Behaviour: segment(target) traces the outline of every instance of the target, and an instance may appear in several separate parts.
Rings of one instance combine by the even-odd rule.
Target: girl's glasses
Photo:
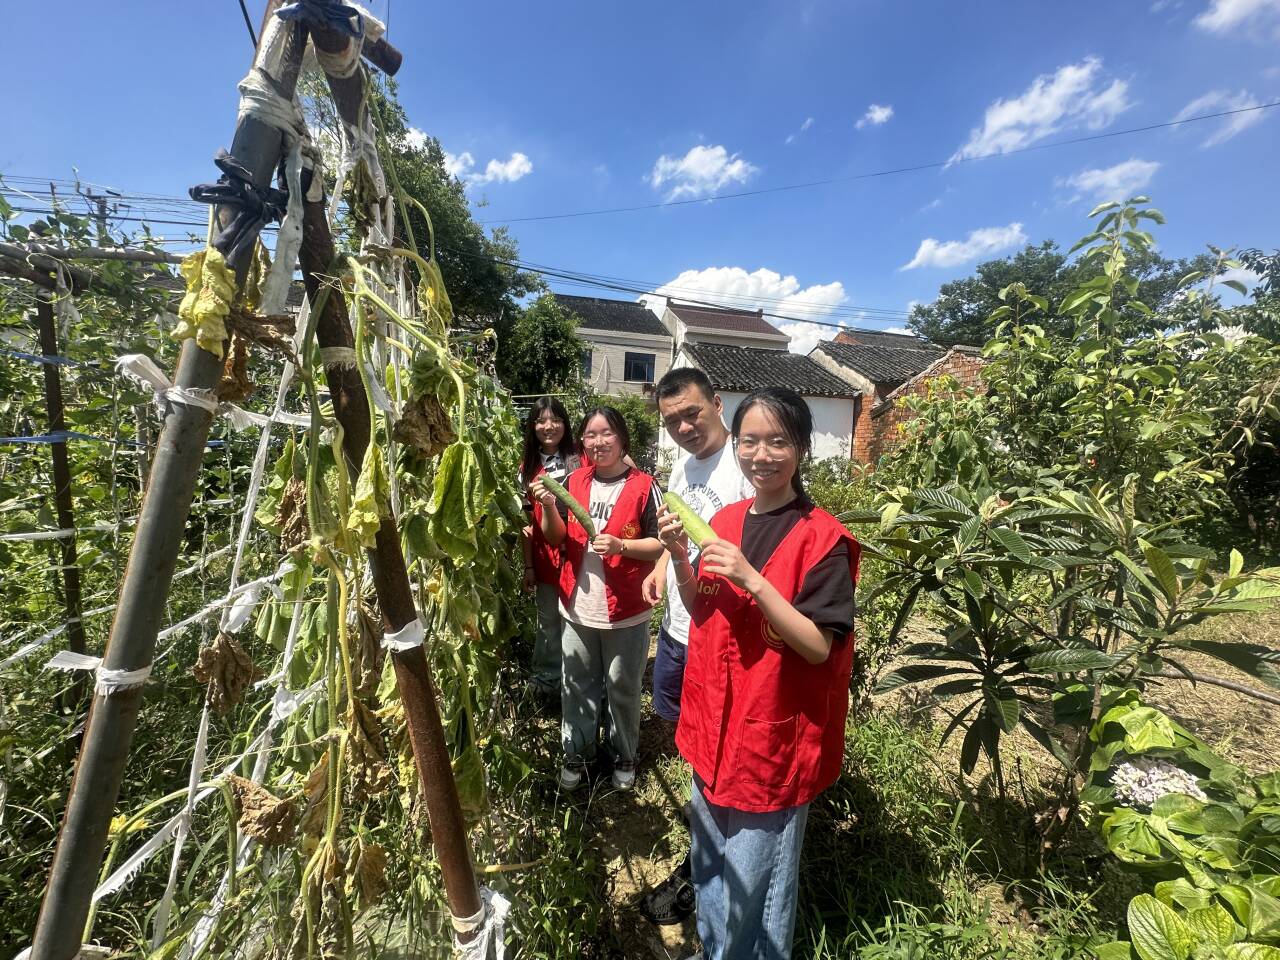
[[[791,450],[793,445],[786,437],[778,436],[762,439],[752,436],[734,437],[735,449],[748,456],[752,455],[762,446],[769,455],[777,457],[783,456]]]

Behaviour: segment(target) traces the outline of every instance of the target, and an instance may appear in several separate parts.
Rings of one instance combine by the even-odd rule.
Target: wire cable
[[[244,20],[253,48],[256,50],[258,43],[256,35],[246,5],[245,0],[239,0],[239,4]]]
[[[709,203],[713,201],[746,198],[941,168],[956,164],[973,162],[1124,136],[1201,121],[1216,119],[1280,106],[1280,99],[1264,104],[1150,124],[1144,126],[1072,138],[971,157],[953,157],[943,161],[934,161],[851,175],[681,200],[671,200],[637,205],[553,214],[483,220],[477,222],[484,225],[559,220]]]

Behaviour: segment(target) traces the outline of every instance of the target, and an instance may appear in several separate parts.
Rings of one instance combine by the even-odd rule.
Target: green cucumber
[[[700,549],[707,539],[716,537],[713,530],[679,495],[673,492],[665,492],[664,501],[668,509],[676,514],[680,519],[685,532],[693,543]]]
[[[539,478],[545,488],[549,491],[567,507],[587,533],[589,539],[594,539],[597,535],[595,525],[586,509],[571,495],[563,485],[549,476],[544,475]]]

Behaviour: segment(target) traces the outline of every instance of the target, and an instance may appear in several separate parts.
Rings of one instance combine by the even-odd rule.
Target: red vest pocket
[[[744,781],[766,786],[775,790],[781,787],[789,787],[795,779],[799,753],[797,739],[797,716],[778,721],[763,720],[750,717],[744,718],[736,765],[736,777]]]

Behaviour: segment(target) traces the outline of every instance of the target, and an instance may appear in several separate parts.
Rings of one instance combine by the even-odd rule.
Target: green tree
[[[1003,304],[999,292],[1015,282],[1023,284],[1029,294],[1058,304],[1066,294],[1097,274],[1098,266],[1092,262],[1070,261],[1053,240],[1029,246],[1013,256],[981,263],[976,267],[974,275],[943,284],[933,303],[914,305],[908,324],[915,333],[941,344],[983,345],[996,333],[991,314]],[[1207,254],[1191,258],[1167,259],[1149,248],[1132,252],[1126,267],[1129,276],[1138,279],[1137,291],[1124,297],[1117,306],[1132,333],[1148,333],[1161,327],[1160,318],[1175,306],[1179,280],[1191,271],[1212,269],[1215,259]],[[1040,318],[1047,335],[1071,336],[1073,319],[1054,313]],[[1152,312],[1123,310],[1129,299],[1149,306]]]
[[[406,194],[425,206],[431,216],[436,242],[436,254],[456,319],[495,328],[501,341],[518,313],[518,300],[542,288],[540,278],[515,266],[519,256],[517,244],[504,226],[487,231],[474,217],[463,183],[447,171],[444,152],[438,140],[413,129],[398,99],[396,82],[390,79],[370,90],[369,102],[380,134],[385,137],[391,170]],[[333,145],[339,142],[339,124],[324,80],[313,77],[302,82],[303,106],[312,125],[328,131]],[[409,217],[421,256],[429,256],[429,231],[418,210],[410,208]]]
[[[583,344],[576,332],[577,325],[572,315],[561,308],[552,295],[544,294],[525,309],[512,308],[511,314],[516,318],[500,334],[496,360],[498,376],[511,392],[518,395],[562,392],[566,389],[573,389],[580,383]]]

